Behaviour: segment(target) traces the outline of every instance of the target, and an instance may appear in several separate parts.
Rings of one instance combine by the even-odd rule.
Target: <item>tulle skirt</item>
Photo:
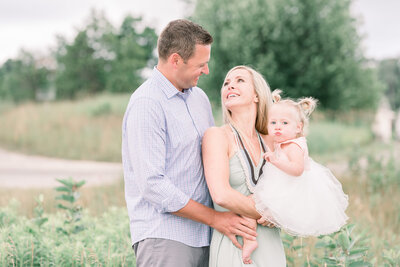
[[[292,235],[299,236],[316,236],[329,234],[338,231],[342,226],[346,224],[348,217],[345,213],[348,203],[348,197],[343,191],[340,183],[331,172],[329,169],[315,162],[309,157],[309,169],[304,171],[301,176],[291,176],[285,173],[273,165],[268,163],[264,166],[263,173],[255,189],[253,196],[258,212],[277,226]]]

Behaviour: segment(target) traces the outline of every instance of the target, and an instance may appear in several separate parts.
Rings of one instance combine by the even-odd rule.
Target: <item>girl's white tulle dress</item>
[[[305,163],[305,170],[301,176],[291,176],[282,171],[272,164],[267,162],[263,168],[263,172],[254,190],[253,198],[255,202],[256,209],[264,217],[289,234],[297,236],[316,236],[328,234],[338,231],[342,226],[346,224],[348,217],[345,213],[348,203],[348,197],[343,191],[340,183],[331,172],[329,169],[313,161],[308,155],[308,150],[306,140],[303,136],[280,144],[275,150],[277,156],[287,160],[287,156],[281,151],[281,145],[285,143],[295,143],[304,151]]]

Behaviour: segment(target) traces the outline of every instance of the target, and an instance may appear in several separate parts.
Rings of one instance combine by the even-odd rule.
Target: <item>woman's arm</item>
[[[254,219],[258,219],[261,217],[254,207],[252,200],[248,198],[230,186],[229,181],[229,139],[226,133],[222,128],[213,127],[208,129],[204,135],[202,143],[202,152],[205,175],[208,186],[212,199],[219,205],[231,211]]]

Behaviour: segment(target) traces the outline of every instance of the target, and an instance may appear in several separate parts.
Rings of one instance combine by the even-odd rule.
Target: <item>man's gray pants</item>
[[[137,267],[208,267],[209,263],[209,247],[192,247],[176,241],[165,239],[153,238],[149,238],[138,242],[133,245],[136,257],[136,263]]]

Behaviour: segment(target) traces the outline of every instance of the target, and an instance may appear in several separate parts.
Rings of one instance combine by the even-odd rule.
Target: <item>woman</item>
[[[222,107],[225,125],[208,129],[203,138],[203,160],[207,182],[214,204],[214,208],[219,211],[231,211],[257,220],[261,217],[254,207],[253,201],[248,197],[257,183],[264,161],[261,155],[266,151],[266,147],[272,148],[272,141],[267,135],[267,115],[268,107],[273,103],[269,86],[260,74],[247,66],[238,66],[231,69],[227,74],[221,90]],[[252,265],[248,265],[243,263],[241,250],[232,244],[229,238],[214,230],[210,248],[210,267],[259,266],[284,267],[286,264],[283,246],[278,229],[265,227],[258,225],[257,230],[258,247],[251,255]],[[237,238],[242,242],[241,237]]]

